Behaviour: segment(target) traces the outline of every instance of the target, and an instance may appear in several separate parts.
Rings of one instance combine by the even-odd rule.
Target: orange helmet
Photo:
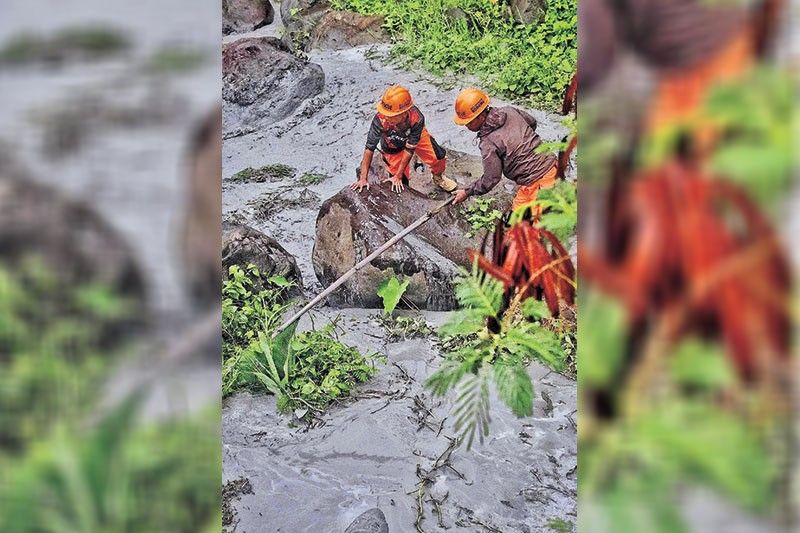
[[[465,125],[473,120],[490,105],[490,97],[482,90],[475,88],[468,88],[461,91],[457,97],[455,103],[455,113],[454,122],[458,125]]]
[[[393,85],[386,90],[377,105],[378,112],[385,116],[389,117],[399,115],[409,110],[413,105],[413,101],[410,92],[406,88],[399,85]]]

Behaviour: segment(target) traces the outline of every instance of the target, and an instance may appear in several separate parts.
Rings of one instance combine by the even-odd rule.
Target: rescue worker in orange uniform
[[[382,155],[389,172],[392,190],[400,193],[408,183],[409,167],[412,157],[416,154],[421,161],[430,167],[433,182],[443,190],[451,192],[457,188],[456,182],[444,176],[446,165],[446,152],[427,131],[424,116],[414,104],[410,92],[405,87],[394,85],[386,90],[377,105],[377,113],[371,123],[361,164],[359,178],[350,188],[359,192],[365,187],[369,190],[368,173],[375,151],[380,143]]]
[[[551,153],[536,153],[542,141],[536,132],[537,120],[524,111],[511,107],[490,108],[490,97],[483,91],[476,88],[466,88],[456,97],[454,122],[476,132],[483,161],[483,175],[469,187],[456,190],[455,204],[463,202],[469,197],[486,194],[498,184],[504,174],[520,186],[513,201],[512,210],[516,210],[524,206],[532,206],[534,216],[540,212],[534,205],[540,189],[555,186],[557,173],[557,156]]]

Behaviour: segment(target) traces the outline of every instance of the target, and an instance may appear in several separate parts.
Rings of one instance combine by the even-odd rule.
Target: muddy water
[[[391,532],[414,531],[418,515],[417,501],[418,473],[431,471],[438,457],[450,447],[454,432],[450,418],[451,398],[433,398],[422,384],[442,359],[431,339],[417,339],[388,343],[374,316],[376,311],[323,309],[313,315],[317,325],[338,315],[347,332],[342,339],[365,352],[378,352],[388,356],[387,364],[379,366],[379,373],[359,390],[357,399],[331,408],[313,430],[276,412],[274,397],[240,393],[223,401],[223,445],[224,481],[248,477],[255,492],[234,503],[238,513],[237,532],[339,532],[367,508],[378,507],[385,513]],[[553,517],[575,522],[576,504],[576,383],[535,363],[529,368],[537,397],[532,418],[517,419],[493,396],[491,402],[492,425],[488,441],[469,450],[457,449],[452,453],[450,465],[430,472],[423,496],[422,530],[529,532],[546,530],[545,524]],[[447,319],[447,313],[425,313],[432,327]],[[434,513],[431,498],[441,501],[441,519]],[[312,326],[308,317],[300,323],[301,330]]]
[[[290,415],[278,415],[273,396],[240,393],[226,399],[223,406],[223,481],[247,477],[254,491],[233,504],[238,512],[237,532],[339,532],[369,507],[378,507],[385,513],[391,532],[414,531],[419,515],[423,531],[542,531],[552,517],[576,522],[576,383],[534,363],[530,368],[537,395],[534,417],[518,420],[493,396],[491,434],[486,444],[452,452],[451,467],[434,468],[437,458],[449,449],[454,432],[449,416],[452,398],[432,398],[421,384],[440,365],[441,355],[431,338],[388,343],[373,310],[349,309],[338,310],[322,307],[312,315],[317,325],[339,315],[346,330],[344,340],[363,351],[384,354],[389,362],[357,393],[358,399],[330,408],[319,425],[309,430]],[[478,155],[473,133],[452,123],[452,105],[458,89],[440,89],[422,75],[385,66],[386,45],[337,51],[312,51],[309,60],[322,66],[325,74],[325,91],[304,103],[293,115],[254,134],[224,140],[223,175],[225,179],[243,168],[282,163],[296,168],[299,176],[307,172],[327,174],[331,178],[311,188],[320,201],[304,208],[283,210],[266,220],[258,220],[247,202],[279,190],[290,196],[297,193],[295,182],[252,184],[223,183],[223,212],[226,217],[238,217],[275,238],[297,259],[309,297],[320,290],[311,261],[318,205],[354,180],[377,96],[391,83],[408,85],[424,115],[429,131],[446,147]],[[538,133],[546,140],[555,140],[566,134],[558,116],[529,109],[539,121]],[[429,472],[419,511],[416,491],[423,473]],[[446,320],[447,313],[423,313],[434,326]],[[441,518],[434,514],[432,498],[441,502]],[[311,320],[304,317],[299,329],[311,328]],[[274,35],[274,27],[259,31]]]

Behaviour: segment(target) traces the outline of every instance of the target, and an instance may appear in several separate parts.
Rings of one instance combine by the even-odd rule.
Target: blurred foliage
[[[195,70],[204,64],[208,59],[208,54],[201,50],[190,48],[180,45],[169,45],[157,49],[147,60],[145,68],[148,72],[155,74],[183,74]]]
[[[686,135],[714,134],[717,138],[707,163],[709,170],[715,175],[739,184],[765,208],[773,208],[783,199],[795,168],[794,142],[797,125],[794,115],[794,82],[789,74],[778,68],[765,66],[755,70],[743,79],[735,82],[722,83],[713,88],[696,116],[686,122],[667,127],[646,141],[641,159],[646,166],[656,165],[675,153],[677,146]]]
[[[130,309],[126,302],[104,287],[96,285],[66,286],[39,259],[31,258],[16,270],[0,266],[0,455],[19,453],[27,443],[46,434],[55,420],[72,419],[81,413],[81,407],[92,403],[101,379],[107,374],[115,359],[104,350],[111,325],[124,319]]]
[[[0,477],[0,520],[6,533],[43,532],[143,532],[154,531],[197,532],[219,521],[220,492],[219,479],[221,460],[219,442],[219,412],[217,408],[187,420],[168,420],[137,427],[135,416],[141,398],[133,396],[106,415],[91,430],[76,431],[58,423],[50,437],[38,443],[17,461],[7,465]]]
[[[19,65],[37,62],[54,62],[59,63],[71,58],[90,59],[99,59],[122,53],[130,49],[131,43],[126,35],[117,29],[100,25],[68,27],[58,31],[49,36],[44,36],[32,33],[24,33],[11,37],[0,49],[0,65]]]
[[[475,267],[471,273],[464,272],[456,287],[456,294],[462,309],[456,311],[451,321],[441,328],[440,335],[461,338],[466,341],[447,355],[439,368],[425,382],[435,395],[442,396],[454,388],[459,389],[453,414],[456,428],[469,449],[477,433],[481,443],[489,431],[489,380],[493,379],[500,398],[518,417],[533,415],[533,385],[526,367],[534,358],[557,370],[563,370],[565,359],[560,340],[556,334],[542,325],[542,320],[549,317],[549,311],[543,302],[529,298],[500,317],[503,301],[503,287],[500,282],[482,272]],[[499,332],[491,333],[487,327],[487,319],[499,323]]]
[[[436,75],[455,75],[461,79],[466,74],[477,76],[486,89],[495,94],[554,109],[560,104],[563,92],[576,68],[577,48],[577,9],[575,0],[550,0],[543,20],[537,24],[523,24],[513,20],[508,2],[485,0],[331,0],[333,9],[347,9],[366,15],[383,15],[385,27],[396,42],[392,55],[399,63],[410,64],[418,63]]]
[[[622,398],[629,388],[620,386],[617,378],[626,373],[627,326],[623,308],[610,298],[588,291],[581,295],[582,309],[579,337],[578,382],[583,400],[579,433],[579,498],[586,504],[578,518],[582,524],[605,523],[613,531],[683,532],[689,530],[677,507],[677,498],[686,485],[704,485],[731,499],[735,503],[756,512],[768,512],[774,499],[779,472],[777,459],[771,455],[765,435],[744,417],[723,407],[716,400],[722,392],[730,388],[735,376],[721,346],[691,338],[686,339],[670,350],[659,378],[658,396],[631,398],[637,409],[626,412]],[[594,390],[606,390],[612,393],[622,414],[611,420],[595,420],[586,399]]]
[[[219,521],[219,409],[192,420],[170,420],[142,425],[135,416],[142,397],[140,392],[97,420],[105,383],[125,345],[118,326],[128,318],[133,306],[101,284],[68,285],[40,260],[31,257],[15,267],[0,266],[0,436],[0,523],[4,532],[172,531],[191,532],[203,530]]]

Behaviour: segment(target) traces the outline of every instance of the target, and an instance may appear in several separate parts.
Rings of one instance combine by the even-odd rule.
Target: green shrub
[[[384,26],[396,41],[391,56],[400,63],[418,63],[436,75],[476,75],[485,88],[497,96],[504,96],[555,109],[560,102],[563,92],[576,68],[577,48],[577,0],[550,0],[544,19],[536,25],[522,25],[512,19],[506,1],[475,0],[332,0],[334,9],[346,9],[367,15],[381,15],[385,17]],[[452,16],[453,10],[462,10],[465,16]]]
[[[426,386],[436,395],[443,395],[457,387],[458,395],[454,409],[455,427],[469,448],[477,434],[481,442],[489,431],[489,381],[494,380],[500,399],[519,417],[531,416],[533,412],[533,385],[526,368],[531,360],[536,359],[559,371],[564,369],[565,359],[560,340],[554,332],[543,326],[542,321],[550,314],[542,301],[531,299],[525,301],[520,314],[508,311],[501,317],[503,287],[500,282],[474,268],[471,274],[465,274],[457,284],[456,293],[459,302],[463,307],[439,332],[444,336],[458,336],[465,342],[448,354],[438,370],[427,379]],[[496,323],[499,331],[492,333],[487,328],[487,319]]]
[[[467,238],[472,238],[482,232],[493,230],[497,221],[501,219],[503,215],[501,211],[492,208],[494,198],[478,197],[474,197],[471,202],[461,209],[461,213],[466,221],[470,224],[471,229],[466,234]]]
[[[278,397],[278,406],[280,410],[303,409],[302,418],[309,410],[320,411],[334,401],[348,396],[356,385],[365,381],[375,372],[374,362],[380,358],[374,356],[367,357],[339,341],[334,324],[330,324],[318,331],[309,331],[295,335],[296,322],[272,340],[272,333],[279,324],[286,307],[281,301],[287,288],[291,286],[284,278],[263,279],[257,268],[251,265],[244,270],[235,265],[230,268],[228,279],[223,282],[223,349],[222,379],[224,396],[244,388],[264,390]]]

